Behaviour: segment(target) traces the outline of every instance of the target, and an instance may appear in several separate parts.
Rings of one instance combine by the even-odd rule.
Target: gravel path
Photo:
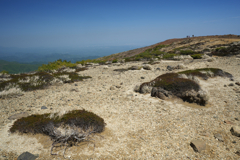
[[[216,78],[205,81],[201,80],[200,83],[203,89],[207,90],[210,94],[210,100],[209,105],[205,107],[201,107],[197,105],[185,103],[178,100],[165,101],[152,97],[148,94],[145,95],[133,92],[134,85],[149,81],[166,72],[166,67],[169,65],[175,66],[184,62],[163,62],[153,65],[154,70],[135,70],[124,72],[119,72],[113,71],[113,69],[129,67],[133,65],[140,65],[143,63],[129,63],[119,66],[112,66],[105,70],[103,66],[98,66],[82,72],[80,74],[92,76],[92,79],[87,79],[81,82],[69,84],[65,84],[61,86],[52,86],[48,89],[35,91],[26,93],[21,97],[9,99],[0,99],[0,159],[14,159],[23,152],[27,151],[34,154],[39,154],[39,159],[63,159],[62,154],[62,150],[59,151],[60,156],[50,156],[50,152],[51,142],[49,138],[41,135],[25,135],[11,134],[7,131],[14,121],[8,119],[9,116],[21,112],[26,112],[30,114],[39,114],[51,112],[64,112],[75,109],[84,109],[93,112],[103,118],[107,124],[106,129],[102,134],[94,136],[93,139],[95,146],[91,143],[87,143],[69,148],[65,154],[73,159],[170,159],[236,159],[240,159],[236,153],[240,148],[240,139],[230,133],[231,126],[240,125],[240,86],[236,85],[235,82],[240,82],[240,60],[235,57],[227,58],[217,58],[217,61],[211,62],[197,61],[185,64],[188,69],[208,67],[214,67],[219,68],[230,73],[234,76],[234,81],[224,78]],[[190,144],[193,139],[201,139],[206,145],[206,149],[199,153],[194,151]],[[223,142],[218,140],[214,137],[216,134],[221,135]],[[227,86],[233,82],[235,86]],[[40,109],[45,105],[48,109]],[[160,70],[155,70],[156,68],[160,68]]]

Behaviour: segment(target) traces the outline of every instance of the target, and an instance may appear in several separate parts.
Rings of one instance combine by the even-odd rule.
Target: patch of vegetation
[[[235,55],[239,53],[240,47],[236,45],[232,45],[234,46],[224,47],[220,47],[216,48],[214,52],[212,52],[213,55],[222,56],[228,56]]]
[[[219,47],[215,49],[216,51],[223,50],[221,51],[226,51],[226,47]]]
[[[195,59],[202,59],[202,54],[195,54],[191,55],[192,58]]]
[[[116,59],[111,62],[113,63],[117,63],[117,59]]]
[[[56,70],[62,67],[64,67],[75,68],[77,64],[71,63],[71,61],[65,61],[67,60],[62,61],[60,58],[59,60],[52,62],[47,63],[49,64],[44,64],[38,68],[38,71],[47,71]]]
[[[65,146],[63,157],[65,153],[66,148],[81,142],[85,141],[89,141],[89,135],[96,133],[101,133],[104,129],[106,124],[102,118],[91,112],[83,110],[73,110],[61,116],[55,113],[51,115],[50,113],[40,115],[36,114],[16,120],[10,129],[11,133],[19,132],[20,133],[27,133],[38,134],[36,133],[44,134],[51,137],[53,141],[51,152],[52,155],[53,147],[57,147],[57,143],[58,144]]]
[[[156,58],[160,59],[159,58],[158,56],[166,54],[165,52],[160,51],[160,49],[169,46],[167,45],[160,45],[156,46],[153,48],[148,49],[141,53],[137,55],[130,57],[125,58],[125,62],[134,61],[140,61],[142,59],[150,60],[152,58]]]
[[[181,50],[180,53],[182,55],[193,55],[197,53],[191,50]]]
[[[90,60],[92,59],[86,59],[88,60],[77,61],[76,64],[80,64],[84,65],[88,63],[100,63],[98,64],[103,65],[108,61],[106,60],[100,60],[94,59]]]
[[[178,54],[169,53],[167,53],[163,55],[163,59],[171,59]]]
[[[188,70],[180,72],[179,73],[179,74],[183,74],[195,76],[200,77],[204,79],[208,79],[210,77],[214,77],[218,76],[232,78],[232,75],[229,73],[217,68],[200,68],[202,69]]]
[[[33,74],[11,74],[10,77],[11,79],[7,81],[1,82],[0,83],[0,91],[7,90],[11,88],[19,88],[23,91],[30,91],[34,90],[43,89],[51,85],[55,78],[56,79],[65,83],[71,83],[79,81],[82,81],[83,79],[92,78],[89,76],[80,76],[75,72],[79,71],[77,70],[74,72],[62,72],[50,73],[41,71]],[[64,76],[68,78],[61,78],[61,76]]]

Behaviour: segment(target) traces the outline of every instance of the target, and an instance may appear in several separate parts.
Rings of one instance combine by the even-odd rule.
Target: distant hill
[[[38,69],[38,67],[42,65],[42,63],[26,63],[10,62],[2,60],[0,60],[0,72],[4,70],[7,71],[12,74],[18,73],[22,73],[34,71]]]
[[[234,35],[230,34],[228,35],[218,35],[204,36],[185,38],[178,38],[166,40],[162,42],[156,43],[156,44],[144,47],[131,50],[114,54],[107,56],[102,57],[97,59],[98,60],[111,60],[111,61],[115,59],[124,59],[126,58],[135,56],[145,52],[145,51],[153,49],[161,45],[166,45],[170,46],[175,43],[178,45],[174,45],[171,47],[167,47],[172,49],[167,51],[167,52],[171,51],[185,43],[187,47],[187,45],[192,45],[189,43],[196,42],[197,45],[199,45],[201,40],[204,40],[209,41],[206,39],[211,39],[214,41],[216,41],[216,39],[223,40],[224,42],[224,39],[239,39],[240,42],[240,35]],[[208,45],[212,45],[214,44],[210,44]]]

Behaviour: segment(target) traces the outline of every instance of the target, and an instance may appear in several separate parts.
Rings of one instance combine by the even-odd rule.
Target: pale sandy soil
[[[11,134],[8,132],[9,128],[14,122],[7,119],[11,115],[24,111],[30,114],[54,112],[62,112],[77,109],[84,109],[93,112],[103,118],[107,124],[104,132],[93,137],[95,146],[91,143],[85,143],[79,146],[70,147],[65,154],[71,159],[181,159],[240,159],[240,157],[234,153],[240,149],[240,139],[232,135],[230,130],[233,125],[240,125],[240,86],[227,86],[231,83],[240,82],[240,60],[233,57],[228,58],[217,58],[217,61],[211,62],[196,61],[192,63],[185,64],[188,69],[208,67],[216,67],[228,72],[234,76],[234,81],[231,81],[227,78],[216,78],[205,81],[201,79],[200,83],[203,89],[208,91],[210,96],[209,105],[204,107],[175,100],[164,101],[157,98],[152,97],[148,94],[145,95],[133,92],[134,85],[149,81],[166,72],[166,66],[169,65],[175,66],[184,62],[163,62],[152,66],[154,69],[159,67],[162,71],[156,70],[144,70],[121,72],[123,73],[113,71],[113,69],[120,68],[125,68],[135,65],[140,65],[143,63],[128,63],[121,66],[113,66],[106,69],[101,66],[81,72],[82,74],[92,76],[92,79],[88,79],[81,82],[74,83],[61,86],[52,86],[48,89],[29,92],[18,98],[4,99],[0,99],[0,143],[0,159],[11,159],[10,153],[13,158],[26,151],[39,155],[39,159],[63,159],[61,149],[59,149],[59,156],[50,156],[51,141],[48,137],[40,135],[25,135]],[[191,148],[190,142],[195,139],[201,139],[206,143],[207,149],[201,153],[197,153]],[[223,143],[214,138],[215,133],[220,133],[224,139]],[[42,111],[40,106],[46,106],[48,109]],[[114,90],[110,90],[110,86],[116,86]],[[77,91],[70,91],[75,88]]]

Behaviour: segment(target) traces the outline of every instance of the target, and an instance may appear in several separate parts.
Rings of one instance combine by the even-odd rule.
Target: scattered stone
[[[199,153],[204,150],[206,149],[206,145],[204,141],[200,140],[196,140],[198,139],[194,140],[190,143],[190,145],[193,149],[195,152],[199,152]]]
[[[240,137],[240,126],[233,126],[230,131],[231,131],[232,135],[239,137]]]
[[[158,71],[162,70],[160,68],[156,68],[157,72]]]
[[[234,81],[234,79],[232,78],[230,78],[230,81]]]
[[[134,89],[135,92],[140,92],[140,84],[139,84],[135,86]]]
[[[117,85],[116,88],[121,88],[121,86]]]
[[[167,66],[167,70],[171,71],[175,68],[174,67],[170,66]]]
[[[224,85],[224,87],[227,87],[227,85]]]
[[[127,69],[132,70],[140,70],[142,68],[138,66],[131,66],[131,67]]]
[[[240,82],[236,82],[235,84],[239,86],[240,86]]]
[[[240,155],[240,151],[238,151],[234,153],[237,154],[239,157]]]
[[[7,118],[10,120],[20,119],[20,118],[29,116],[30,115],[26,112],[20,112],[22,113],[18,113],[13,115]]]
[[[141,79],[145,79],[145,77],[141,77]]]
[[[70,92],[79,92],[79,90],[77,89],[71,89]]]
[[[79,64],[75,67],[78,69],[83,68],[82,64]]]
[[[224,123],[232,125],[236,124],[232,122],[230,122],[232,121],[225,120]]]
[[[49,109],[45,106],[42,106],[41,108],[42,110],[45,109]]]
[[[34,160],[39,157],[38,155],[34,155],[28,152],[25,152],[21,154],[17,159],[18,160]]]
[[[233,141],[231,142],[235,144],[236,142],[237,141]]]
[[[108,69],[110,67],[106,66],[103,66],[103,69]]]
[[[185,69],[186,67],[182,64],[180,64],[176,66],[175,69]]]
[[[142,65],[143,69],[148,70],[153,70],[153,68],[148,64],[147,64],[143,66]]]
[[[147,85],[145,85],[141,87],[141,91],[139,88],[139,92],[144,94],[147,93],[151,93],[152,87]]]
[[[235,86],[233,85],[235,84],[231,83],[227,86]]]
[[[110,90],[115,90],[115,88],[116,87],[112,86],[111,85]]]
[[[221,134],[218,133],[213,136],[219,141],[223,142],[224,140]]]
[[[78,86],[78,84],[75,84],[75,86]]]

